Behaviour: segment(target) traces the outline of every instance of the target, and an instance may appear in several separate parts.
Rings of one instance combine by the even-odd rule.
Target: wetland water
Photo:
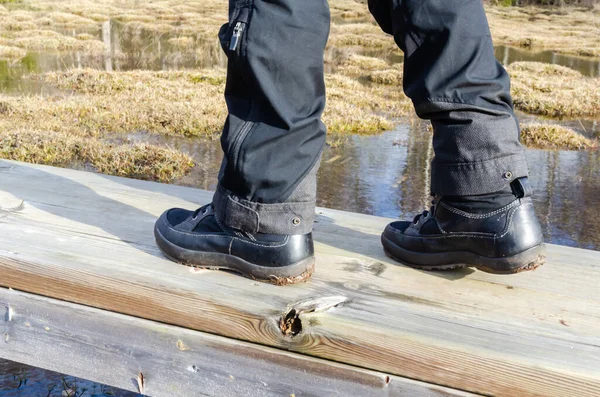
[[[92,382],[60,374],[7,361],[0,360],[0,397],[7,397],[124,397],[134,397],[142,395],[124,391]]]
[[[318,202],[320,206],[395,218],[411,218],[429,205],[429,162],[432,158],[431,134],[422,120],[401,120],[396,130],[374,136],[352,136],[342,148],[326,148],[320,173]],[[210,43],[195,40],[184,47],[169,34],[125,29],[120,23],[110,22],[95,30],[60,32],[75,36],[80,33],[88,33],[104,41],[107,49],[104,54],[90,54],[83,52],[32,52],[18,62],[0,61],[0,92],[12,95],[52,92],[35,80],[22,78],[27,74],[86,67],[104,70],[152,70],[200,68],[226,64],[217,41]],[[527,149],[535,193],[534,201],[548,242],[596,250],[600,250],[600,155],[596,152],[550,151]],[[68,377],[46,371],[0,360],[0,397],[25,396],[62,396],[75,384],[80,392],[85,388],[84,396],[135,396],[135,394]],[[207,189],[214,189],[221,156],[219,141],[162,137],[138,132],[108,139],[150,142],[169,145],[190,153],[198,164],[191,173],[177,183]],[[577,70],[588,76],[600,76],[600,60],[564,56],[549,52],[533,52],[507,47],[497,47],[496,56],[504,65],[519,61],[534,61],[560,64]],[[573,120],[560,122],[594,138],[600,135],[598,120]],[[391,62],[402,62],[400,54],[379,54],[369,51],[367,55],[384,57]],[[327,55],[331,65],[335,65],[335,59],[344,54],[332,49]],[[519,114],[521,121],[545,121],[531,116]]]

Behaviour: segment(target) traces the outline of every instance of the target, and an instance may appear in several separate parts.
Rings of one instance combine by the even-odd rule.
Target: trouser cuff
[[[442,196],[447,195],[458,196],[481,195],[497,192],[505,188],[514,180],[519,178],[528,176],[528,165],[524,154],[517,154],[480,162],[462,163],[456,164],[432,163],[431,186],[432,193]]]
[[[224,224],[232,228],[254,234],[258,233],[286,235],[306,234],[312,232],[315,215],[316,202],[292,202],[268,204],[253,202],[239,198],[225,188],[219,186],[213,198],[213,204],[216,215]]]

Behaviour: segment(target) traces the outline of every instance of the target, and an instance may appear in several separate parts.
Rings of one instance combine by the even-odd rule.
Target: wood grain
[[[0,220],[0,285],[117,312],[274,347],[481,394],[515,396],[600,395],[600,253],[561,247],[549,247],[549,263],[534,273],[511,276],[493,276],[467,270],[445,273],[420,272],[397,265],[384,257],[379,244],[379,232],[390,220],[321,209],[315,227],[318,249],[317,274],[308,284],[282,288],[253,282],[231,274],[218,272],[193,272],[164,259],[153,244],[152,225],[159,213],[172,206],[193,208],[210,199],[210,193],[187,188],[120,179],[74,171],[0,161]],[[296,337],[282,334],[280,327],[281,318],[302,301],[331,297],[345,297],[346,301],[330,310],[300,314],[302,330]]]
[[[13,313],[10,320],[5,317],[0,318],[0,335],[4,335],[0,349],[0,357],[73,375],[138,393],[140,385],[138,374],[142,374],[145,394],[151,396],[274,396],[406,396],[425,395],[434,397],[457,396],[473,396],[470,394],[381,373],[357,368],[256,345],[73,304],[0,288],[0,311],[10,308]]]

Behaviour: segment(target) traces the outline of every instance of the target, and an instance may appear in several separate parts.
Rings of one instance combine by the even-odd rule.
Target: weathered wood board
[[[474,395],[420,382],[248,343],[131,317],[11,290],[0,288],[0,357],[73,375],[134,392],[140,392],[139,373],[145,378],[142,387],[145,395],[170,397],[181,396],[344,396],[407,396],[424,395],[433,397],[468,396]]]
[[[379,244],[379,233],[389,220],[320,208],[314,232],[318,245],[317,273],[309,283],[288,287],[275,287],[223,272],[195,272],[166,260],[153,244],[152,228],[155,218],[172,205],[193,208],[210,200],[210,193],[193,189],[116,178],[82,172],[1,161],[0,170],[0,285],[41,295],[281,349],[475,393],[508,396],[599,396],[600,388],[600,253],[557,246],[548,246],[548,263],[537,271],[513,276],[494,276],[468,270],[440,273],[420,272],[396,264],[385,257]],[[318,313],[300,313],[302,332],[294,337],[284,335],[279,328],[280,317],[309,299],[327,303],[329,298],[340,304]]]

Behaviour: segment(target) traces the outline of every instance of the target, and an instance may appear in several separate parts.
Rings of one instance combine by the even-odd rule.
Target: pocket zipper
[[[242,7],[237,15],[229,46],[230,52],[241,55],[244,38],[250,19],[250,15],[251,9],[248,7]],[[238,169],[239,163],[238,165],[241,148],[243,143],[255,124],[255,122],[249,120],[244,122],[234,139],[232,147],[233,157],[233,162],[235,169]],[[254,106],[251,102],[248,119],[252,120],[254,113]]]
[[[251,11],[249,7],[242,7],[239,11],[235,19],[236,23],[235,23],[230,42],[229,49],[232,52],[239,54],[241,49],[244,36],[246,29],[250,19],[250,11]]]
[[[233,34],[231,39],[230,44],[229,50],[237,53],[240,46],[241,39],[243,34],[244,33],[246,24],[243,22],[237,22],[234,28]]]

